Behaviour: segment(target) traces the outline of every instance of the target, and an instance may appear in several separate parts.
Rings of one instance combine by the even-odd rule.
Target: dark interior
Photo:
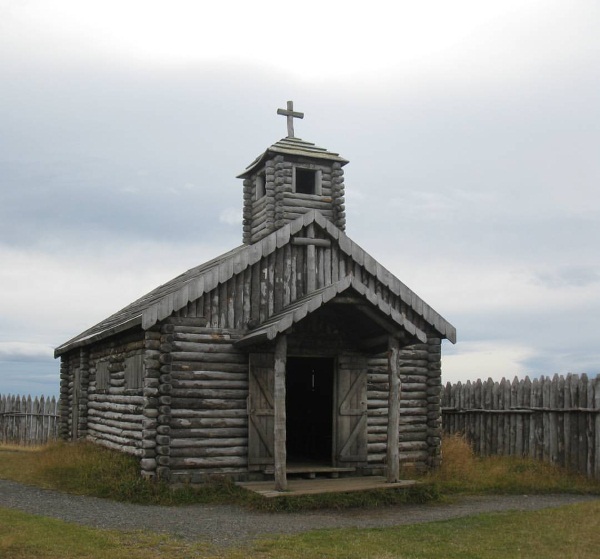
[[[295,189],[297,193],[308,194],[315,194],[315,180],[316,174],[314,170],[296,168],[296,187]]]
[[[287,462],[322,462],[331,465],[332,449],[333,368],[333,358],[306,358],[288,357],[286,368],[286,392]]]

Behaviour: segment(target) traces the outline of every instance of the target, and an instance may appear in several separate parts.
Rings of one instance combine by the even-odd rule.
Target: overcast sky
[[[234,177],[263,150],[286,134],[285,119],[275,114],[290,98],[306,117],[295,124],[297,136],[346,156],[347,233],[456,327],[459,343],[444,342],[443,381],[564,373],[600,374],[600,3],[596,0],[398,1],[358,3],[344,1],[258,2],[0,0],[0,394],[58,394],[59,363],[51,358],[55,347],[172,277],[241,244],[242,183]]]

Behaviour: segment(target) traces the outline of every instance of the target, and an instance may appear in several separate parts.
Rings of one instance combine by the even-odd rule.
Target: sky
[[[600,3],[595,0],[505,0],[493,3],[476,0],[371,1],[367,4],[332,1],[277,2],[92,0],[0,0],[0,394],[58,395],[59,362],[53,359],[54,348],[171,278],[241,244],[242,183],[234,177],[270,145],[286,135],[286,122],[276,111],[290,99],[306,117],[294,124],[297,136],[345,156],[347,234],[457,328],[458,344],[443,343],[443,382],[575,373],[600,374]]]

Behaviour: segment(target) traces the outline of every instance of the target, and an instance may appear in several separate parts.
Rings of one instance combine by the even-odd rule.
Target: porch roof
[[[393,308],[378,295],[352,276],[348,276],[333,284],[317,290],[289,305],[279,313],[271,317],[251,332],[236,342],[237,347],[247,346],[271,341],[297,323],[329,302],[342,293],[351,289],[359,295],[385,316],[391,324],[397,326],[397,333],[406,332],[422,342],[427,342],[427,335],[403,315]]]

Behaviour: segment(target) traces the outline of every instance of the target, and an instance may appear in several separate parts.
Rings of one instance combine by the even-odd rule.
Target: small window
[[[141,389],[143,386],[143,354],[138,354],[125,358],[125,389]]]
[[[256,177],[256,186],[255,199],[258,200],[263,197],[266,193],[265,176],[264,174],[261,174]]]
[[[322,191],[322,171],[319,169],[315,170],[311,169],[296,167],[294,169],[293,181],[294,185],[294,192],[302,194],[317,195],[321,195]]]
[[[303,194],[316,194],[316,171],[308,169],[296,168],[295,179],[295,192]]]
[[[109,378],[108,361],[101,361],[96,364],[96,391],[104,391],[108,390],[109,386]]]

